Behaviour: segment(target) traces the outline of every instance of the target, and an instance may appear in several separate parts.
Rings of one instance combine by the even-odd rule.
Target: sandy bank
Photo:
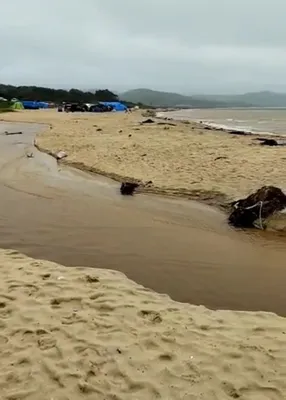
[[[204,128],[194,123],[175,122],[176,126],[152,124],[139,125],[143,119],[140,112],[129,114],[69,114],[50,111],[24,111],[0,116],[7,121],[36,122],[51,124],[51,128],[37,138],[37,142],[40,148],[53,152],[64,150],[69,154],[66,162],[83,169],[101,173],[116,179],[127,177],[145,181],[153,181],[153,186],[148,191],[201,199],[211,203],[223,203],[230,199],[246,195],[264,185],[275,185],[286,188],[286,181],[284,170],[286,161],[285,148],[281,147],[270,148],[260,146],[254,141],[252,136],[237,136]]]
[[[173,302],[166,296],[156,294],[130,281],[119,272],[84,268],[68,268],[49,262],[29,259],[14,251],[1,251],[0,334],[1,364],[0,381],[1,399],[20,399],[37,400],[60,399],[168,399],[215,399],[226,400],[231,398],[252,399],[284,399],[286,390],[286,352],[285,348],[286,320],[273,314],[224,311],[211,311],[204,308]]]

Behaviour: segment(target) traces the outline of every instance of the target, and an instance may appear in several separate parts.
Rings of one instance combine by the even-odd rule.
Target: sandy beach
[[[285,348],[286,320],[273,314],[226,311],[211,311],[205,308],[173,302],[166,296],[157,294],[137,285],[118,272],[106,270],[82,268],[68,268],[49,262],[29,259],[14,251],[0,250],[1,267],[0,320],[1,325],[0,346],[2,366],[0,376],[1,399],[14,400],[19,399],[42,400],[83,399],[221,399],[285,399],[286,385],[286,355]]]
[[[286,391],[286,352],[285,347],[286,319],[271,313],[261,312],[212,311],[202,306],[195,306],[172,301],[167,295],[160,295],[135,283],[119,272],[105,269],[81,267],[68,268],[55,263],[28,258],[14,250],[0,250],[1,269],[0,274],[0,347],[2,366],[0,374],[0,397],[6,400],[53,400],[101,399],[106,400],[151,399],[284,400]],[[38,147],[54,153],[64,149],[68,155],[66,162],[84,169],[98,171],[115,178],[128,177],[146,181],[152,180],[154,185],[150,190],[154,192],[201,198],[209,202],[218,203],[247,193],[263,184],[276,184],[283,187],[283,148],[264,148],[252,145],[252,138],[229,135],[225,133],[207,130],[193,123],[172,122],[177,126],[157,124],[139,125],[143,118],[139,112],[134,114],[74,115],[49,111],[1,114],[2,120],[44,123],[49,126],[37,139]]]
[[[262,147],[254,140],[255,136],[238,136],[212,130],[206,130],[200,124],[171,121],[175,126],[160,123],[140,125],[144,118],[140,111],[129,114],[113,113],[91,115],[87,114],[70,114],[39,110],[10,113],[1,116],[2,120],[45,123],[51,127],[37,137],[37,143],[40,148],[53,152],[66,151],[68,155],[66,162],[79,168],[94,171],[118,179],[123,177],[134,178],[145,182],[152,181],[153,185],[147,188],[149,192],[176,195],[203,200],[211,204],[222,204],[230,200],[246,195],[264,185],[274,185],[286,188],[285,168],[285,147]]]

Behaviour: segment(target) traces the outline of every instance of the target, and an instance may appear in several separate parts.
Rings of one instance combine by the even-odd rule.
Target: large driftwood
[[[263,228],[263,223],[262,221],[275,213],[282,210],[286,207],[286,196],[281,189],[273,186],[264,186],[246,198],[236,201],[231,204],[232,209],[229,218],[229,223],[236,227],[247,228],[255,227],[255,222],[259,220],[259,226]]]

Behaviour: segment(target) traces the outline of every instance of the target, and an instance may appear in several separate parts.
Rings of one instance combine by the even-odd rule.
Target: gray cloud
[[[0,83],[29,84],[93,88],[107,86],[111,88],[151,87],[161,89],[182,91],[187,93],[202,92],[241,92],[247,90],[271,89],[282,90],[286,87],[285,69],[286,65],[286,27],[284,21],[286,10],[286,0],[124,0],[120,2],[116,0],[103,1],[85,0],[80,4],[78,0],[14,0],[1,3],[0,44]]]

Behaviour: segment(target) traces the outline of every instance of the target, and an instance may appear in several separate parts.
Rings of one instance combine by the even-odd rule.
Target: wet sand
[[[13,248],[36,258],[41,258],[73,266],[82,265],[119,270],[135,281],[159,292],[168,294],[175,300],[216,308],[272,311],[285,316],[286,294],[284,284],[286,276],[285,259],[285,238],[260,232],[246,233],[232,230],[226,223],[224,214],[195,202],[142,195],[126,198],[119,195],[118,183],[101,177],[96,177],[62,166],[58,167],[54,159],[34,149],[32,145],[36,132],[47,127],[21,125],[8,127],[2,124],[0,130],[25,130],[24,135],[7,136],[0,134],[0,184],[1,188],[0,209],[0,247]],[[26,158],[26,152],[34,152],[34,158]]]

